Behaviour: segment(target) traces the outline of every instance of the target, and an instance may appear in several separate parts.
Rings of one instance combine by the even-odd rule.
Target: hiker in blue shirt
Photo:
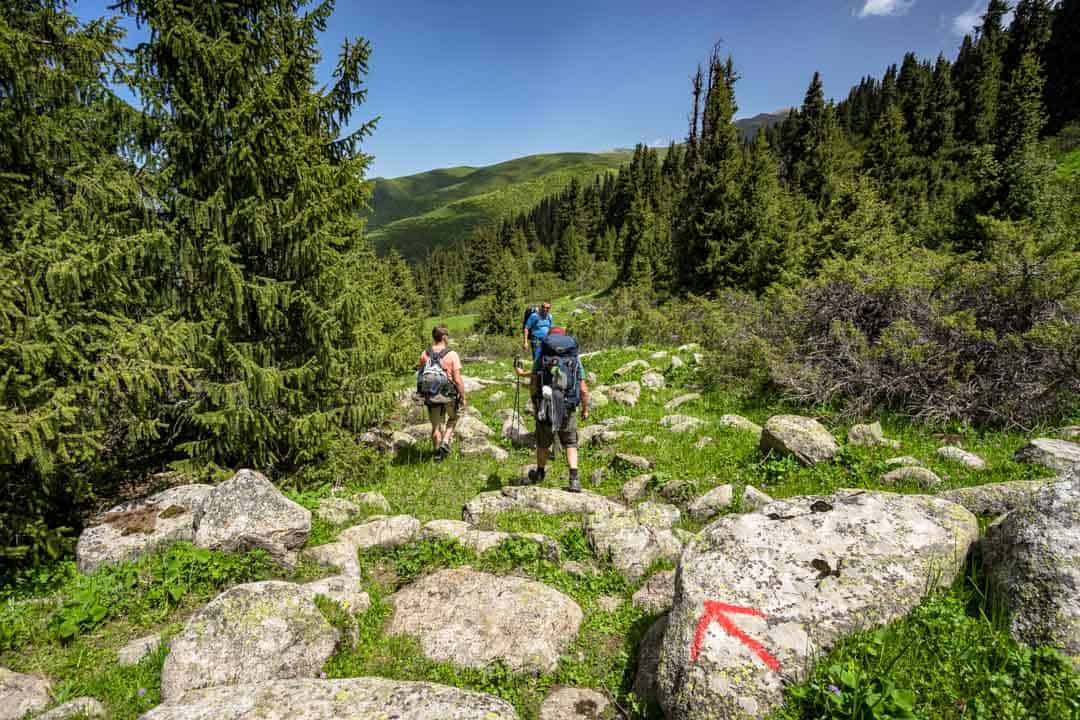
[[[529,350],[531,345],[534,362],[539,358],[540,344],[554,325],[550,302],[543,302],[538,311],[533,313],[526,320],[523,330],[523,350]]]

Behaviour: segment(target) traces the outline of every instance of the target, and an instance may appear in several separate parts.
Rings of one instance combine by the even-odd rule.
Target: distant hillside
[[[634,150],[620,148],[606,152],[532,155],[485,167],[463,166],[439,169],[394,179],[376,178],[368,225],[370,237],[380,253],[395,249],[409,260],[420,260],[434,248],[447,245],[464,238],[484,224],[495,224],[517,213],[529,210],[546,196],[558,192],[575,178],[590,183],[596,175],[616,170],[631,159]],[[762,127],[782,121],[788,111],[782,110],[736,121],[736,125],[748,140]]]
[[[445,245],[468,236],[472,231],[486,223],[496,223],[509,216],[529,209],[547,195],[557,192],[575,178],[590,183],[596,175],[614,170],[629,161],[632,151],[614,151],[602,153],[566,153],[529,156],[481,168],[463,167],[441,169],[394,179],[376,178],[369,225],[370,237],[380,251],[395,249],[408,259],[415,260],[423,257],[434,247]]]

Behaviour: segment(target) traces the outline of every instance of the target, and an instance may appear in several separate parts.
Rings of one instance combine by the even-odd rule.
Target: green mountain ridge
[[[484,167],[462,166],[443,168],[396,178],[376,178],[368,221],[369,236],[381,254],[395,250],[409,261],[419,261],[432,250],[465,239],[479,227],[496,224],[509,217],[528,210],[547,196],[559,192],[573,180],[591,183],[597,175],[612,172],[630,161],[634,149],[618,148],[597,153],[575,152],[530,155]],[[786,110],[773,113],[764,113],[735,122],[748,139],[761,127],[779,122],[786,116]]]

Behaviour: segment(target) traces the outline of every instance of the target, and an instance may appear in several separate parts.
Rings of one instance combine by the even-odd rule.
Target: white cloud
[[[865,0],[863,7],[857,14],[858,17],[863,18],[871,16],[899,16],[907,13],[915,3],[915,0]]]
[[[976,0],[969,9],[955,17],[952,22],[952,30],[956,35],[961,36],[974,33],[976,29],[981,23],[988,6],[988,0]],[[1003,26],[1007,28],[1011,25],[1014,15],[1013,11],[1009,10],[1002,19]]]

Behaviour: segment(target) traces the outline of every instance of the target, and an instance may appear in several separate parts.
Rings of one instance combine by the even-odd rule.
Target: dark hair
[[[447,327],[442,325],[440,325],[433,328],[432,332],[432,336],[433,340],[437,343],[447,338],[449,334]]]

